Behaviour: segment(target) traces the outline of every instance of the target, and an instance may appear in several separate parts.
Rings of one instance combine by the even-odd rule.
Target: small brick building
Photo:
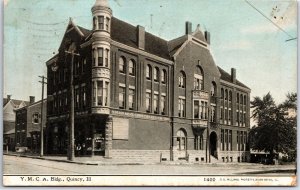
[[[15,135],[15,144],[17,150],[20,146],[23,149],[29,150],[32,152],[36,152],[37,154],[40,150],[40,140],[41,118],[41,105],[42,101],[41,100],[36,102],[32,101],[29,105],[16,110],[16,114]],[[46,118],[47,102],[45,99],[43,102],[43,127],[45,130],[46,122]]]
[[[51,98],[47,103],[47,149],[49,154],[66,154],[68,145],[70,95],[70,64],[74,65],[75,144],[82,146],[84,150],[77,154],[90,155],[100,154],[107,157],[120,158],[145,158],[158,161],[163,158],[163,160],[188,160],[192,162],[233,162],[249,160],[249,150],[247,144],[247,139],[250,122],[250,109],[249,105],[250,89],[242,83],[236,79],[236,70],[232,69],[230,74],[216,65],[210,51],[210,33],[201,31],[199,25],[193,32],[191,23],[187,22],[185,26],[186,30],[185,34],[175,39],[167,41],[145,31],[144,27],[131,25],[112,16],[112,12],[106,0],[97,0],[92,8],[93,22],[93,30],[88,30],[76,25],[70,20],[63,39],[59,48],[59,53],[47,61],[48,75],[47,93]],[[67,52],[71,47],[76,47],[74,60]]]

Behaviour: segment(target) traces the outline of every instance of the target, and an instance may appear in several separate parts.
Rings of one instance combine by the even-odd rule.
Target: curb
[[[10,154],[5,154],[5,153],[2,155],[12,156],[19,157],[23,157],[35,159],[45,160],[52,161],[60,162],[71,163],[82,165],[100,165],[96,163],[87,163],[81,162],[71,161],[65,160],[55,159],[51,159],[43,157],[32,156],[28,155],[24,155]]]

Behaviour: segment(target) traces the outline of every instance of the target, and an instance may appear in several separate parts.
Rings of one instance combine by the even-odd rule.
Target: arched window
[[[231,103],[232,99],[232,91],[229,91],[229,100]]]
[[[215,82],[212,82],[211,89],[210,93],[211,91],[211,96],[215,96],[216,94],[216,86]]]
[[[129,75],[130,75],[134,76],[135,74],[135,64],[133,60],[130,60],[128,64],[129,68]]]
[[[119,60],[119,72],[124,73],[125,73],[125,65],[126,59],[124,57],[120,57]]]
[[[162,83],[166,83],[166,70],[163,69],[161,73],[161,81]]]
[[[246,95],[244,95],[244,105],[246,105]]]
[[[194,89],[197,90],[202,90],[204,89],[203,80],[203,71],[201,67],[199,66],[196,67],[196,72],[194,74]]]
[[[229,100],[228,99],[228,92],[226,88],[225,93],[225,101]]]
[[[152,74],[152,69],[150,65],[147,65],[146,70],[146,78],[149,80],[151,80]]]
[[[239,102],[239,93],[237,93],[236,100],[237,105]]]
[[[179,129],[181,130],[178,130],[176,134],[177,136],[177,150],[185,150],[186,148],[186,133],[183,129]]]
[[[160,68],[156,67],[154,69],[154,81],[158,82],[159,78],[159,69]]]
[[[184,72],[182,70],[179,75],[179,87],[184,88],[185,88],[186,84],[186,76]]]

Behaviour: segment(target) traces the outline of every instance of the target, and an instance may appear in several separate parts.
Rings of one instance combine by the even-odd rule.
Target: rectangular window
[[[93,66],[96,66],[97,53],[97,49],[93,49]]]
[[[158,114],[158,95],[154,94],[153,99],[153,109],[155,114]]]
[[[79,103],[80,94],[78,93],[80,93],[79,89],[76,89],[77,93],[76,91],[76,107],[79,108],[79,105],[80,101]]]
[[[103,90],[103,94],[104,98],[103,96],[104,102],[104,106],[107,106],[108,104],[108,87],[109,83],[108,82],[104,82],[104,86],[105,85]]]
[[[225,149],[227,152],[228,148],[228,130],[225,130]]]
[[[64,72],[64,79],[63,79],[65,83],[67,80],[67,69],[65,67]]]
[[[105,67],[108,67],[108,62],[109,54],[109,50],[107,48],[105,52],[106,53],[105,58]]]
[[[103,48],[98,48],[98,66],[103,66]]]
[[[211,122],[215,122],[215,116],[216,118],[215,112],[216,106],[211,105],[211,114],[210,118],[211,116],[210,120]]]
[[[109,25],[110,19],[108,18],[106,18],[106,30],[109,31]]]
[[[228,141],[229,143],[228,148],[229,146],[229,151],[233,150],[232,149],[232,130],[229,130],[229,137]]]
[[[102,106],[103,104],[102,100],[103,102],[103,81],[97,81],[97,104],[98,106]]]
[[[239,124],[239,111],[237,111],[236,114],[236,120],[238,126]]]
[[[225,130],[221,129],[221,151],[225,150],[224,149],[224,131]]]
[[[135,96],[135,90],[133,89],[129,89],[129,96],[128,100],[129,104],[129,108],[130,110],[134,110],[134,106]]]
[[[165,115],[166,114],[165,107],[166,101],[166,97],[165,96],[161,96],[160,105],[160,110],[162,115]]]
[[[204,119],[204,111],[205,107],[204,109],[205,104],[204,106],[204,101],[201,101],[200,115],[200,119]]]
[[[93,82],[93,105],[96,105],[97,104],[96,100],[97,88],[97,83],[95,82]]]
[[[223,108],[220,108],[220,119],[223,120],[223,116],[224,112],[223,114]]]
[[[104,16],[98,16],[98,25],[100,30],[103,30],[104,28]]]
[[[246,148],[247,138],[247,134],[248,133],[244,132],[244,149],[246,152]]]
[[[244,139],[243,141],[244,137],[243,139],[244,132],[242,130],[240,133],[240,142],[241,146],[240,144],[241,148],[240,147],[241,151],[244,151],[244,145],[243,147],[244,143]]]
[[[85,85],[82,89],[82,90],[83,98],[82,96],[83,102],[83,107],[86,107],[86,88]]]
[[[151,112],[151,94],[152,93],[148,92],[146,94],[146,110],[147,112]]]
[[[93,17],[93,29],[96,29],[97,22],[96,17]]]
[[[194,101],[194,118],[197,118],[198,120],[199,116],[199,101]]]
[[[84,57],[82,65],[82,73],[85,73],[86,67],[86,59]]]
[[[240,151],[239,138],[239,131],[237,131],[237,138],[236,136],[237,142],[237,150]]]
[[[32,116],[32,123],[37,124],[39,123],[39,113],[34,113]]]
[[[204,109],[205,113],[205,119],[208,119],[208,104],[209,103],[205,102],[205,111]]]
[[[123,87],[119,87],[119,108],[124,109],[125,107],[125,88]]]
[[[179,98],[178,105],[178,116],[181,117],[185,117],[185,99]]]
[[[158,79],[158,69],[156,68],[154,68],[154,81],[156,81],[157,83]]]

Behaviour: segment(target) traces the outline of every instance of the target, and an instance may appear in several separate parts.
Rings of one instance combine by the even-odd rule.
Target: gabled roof
[[[200,40],[207,43],[206,39],[204,35],[200,29],[200,28],[199,24],[196,29],[191,35]]]
[[[218,66],[218,68],[221,74],[221,80],[222,80],[232,83],[231,76],[231,75]],[[236,79],[236,84],[240,86],[245,88],[250,89],[249,87],[248,87],[244,84],[237,80]]]
[[[9,102],[9,99],[5,98],[3,98],[3,106],[4,108],[7,103],[11,102],[14,108],[19,108],[19,107],[24,101],[25,106],[28,105],[29,105],[29,101],[18,100],[14,99],[10,99],[10,100]]]
[[[111,28],[111,36],[112,40],[116,41],[129,46],[136,48],[138,48],[138,42],[137,27],[118,19],[114,17],[112,17]],[[147,32],[145,32],[145,51],[163,58],[171,60],[168,49],[168,43],[167,41]]]
[[[169,41],[168,44],[168,49],[170,53],[171,56],[173,56],[176,52],[182,45],[187,39],[188,41],[188,35],[184,35],[182,36]]]
[[[145,51],[163,58],[170,60],[172,60],[172,57],[183,44],[189,39],[189,35],[186,35],[184,35],[169,41],[167,41],[152,34],[145,31]],[[126,45],[134,48],[138,48],[138,34],[137,27],[116,18],[112,16],[111,25],[111,36],[112,40],[113,40]],[[87,41],[91,37],[92,31],[82,27],[74,24],[71,18],[66,31],[70,28],[70,25],[76,29],[76,31],[83,35]],[[193,37],[203,42],[206,46],[207,42],[204,35],[198,26],[194,32],[190,34]],[[221,75],[221,79],[228,82],[232,83],[231,79],[231,75],[219,67],[217,67]],[[236,79],[236,84],[244,88],[251,89],[245,85]],[[49,61],[55,58],[57,55],[53,56]]]
[[[15,128],[12,129],[4,133],[4,135],[15,134]]]

